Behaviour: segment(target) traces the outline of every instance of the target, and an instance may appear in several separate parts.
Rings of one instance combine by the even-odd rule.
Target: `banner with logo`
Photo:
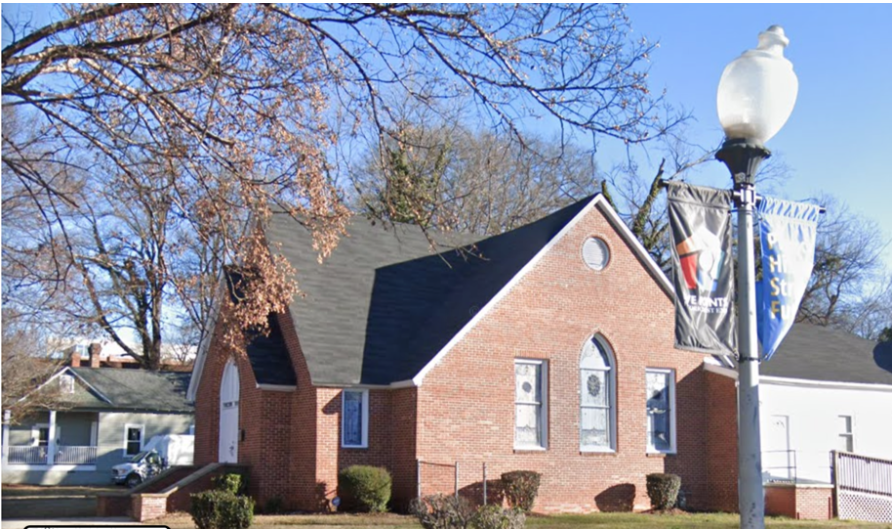
[[[757,208],[761,249],[762,276],[757,285],[757,330],[764,360],[770,359],[792,325],[813,269],[817,222],[820,208],[816,205],[797,203],[763,196]]]
[[[688,185],[681,183],[668,183],[668,209],[673,248],[673,281],[676,297],[676,347],[706,353],[734,355],[736,351],[736,318],[733,299],[734,291],[730,205],[732,196],[730,191]]]

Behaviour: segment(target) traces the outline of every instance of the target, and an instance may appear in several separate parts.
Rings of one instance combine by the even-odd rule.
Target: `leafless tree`
[[[458,123],[448,122],[433,128],[414,126],[423,120],[410,120],[393,137],[372,147],[364,159],[362,167],[352,173],[360,208],[370,216],[394,222],[407,222],[440,230],[482,235],[495,235],[536,220],[594,191],[594,175],[590,152],[581,147],[569,146],[562,150],[559,141],[552,143],[535,137],[507,135],[500,137],[490,132],[475,132]]]
[[[577,133],[634,144],[657,137],[679,121],[647,87],[647,65],[654,43],[631,39],[624,8],[613,5],[521,4],[517,5],[443,4],[63,4],[57,21],[37,29],[3,18],[11,38],[1,53],[3,110],[14,109],[29,130],[4,135],[2,158],[4,177],[17,181],[16,194],[31,201],[44,225],[30,245],[41,252],[38,280],[20,280],[45,300],[78,287],[85,294],[73,315],[112,334],[118,324],[135,327],[147,352],[130,352],[153,366],[158,336],[156,311],[167,292],[199,293],[200,304],[188,304],[182,310],[199,323],[208,309],[205,287],[169,284],[171,269],[190,269],[203,273],[228,261],[244,267],[244,303],[233,312],[237,329],[267,327],[267,312],[281,310],[298,289],[287,263],[268,254],[255,225],[264,223],[273,207],[285,209],[312,229],[321,260],[335,247],[351,211],[331,165],[332,153],[349,141],[356,130],[370,123],[384,138],[397,131],[398,120],[388,102],[407,97],[423,104],[451,100],[474,113],[477,121],[525,141],[524,121],[537,118],[558,128],[562,144]],[[213,245],[214,256],[194,251],[189,267],[169,251],[179,245]],[[121,228],[140,218],[149,222],[135,249]],[[184,244],[173,236],[178,232],[193,234]],[[110,304],[103,294],[125,297]]]
[[[870,339],[876,338],[879,333],[892,322],[892,275],[882,267],[881,252],[887,247],[881,237],[879,229],[872,221],[850,211],[842,202],[831,196],[822,196],[816,201],[827,209],[819,221],[813,273],[800,305],[798,320],[824,326],[834,326]]]
[[[3,309],[2,341],[0,345],[2,356],[2,409],[11,412],[11,422],[16,423],[36,412],[52,409],[63,410],[69,407],[62,395],[58,386],[50,384],[36,390],[62,367],[61,359],[52,359],[46,346],[46,336],[37,328],[8,309]]]

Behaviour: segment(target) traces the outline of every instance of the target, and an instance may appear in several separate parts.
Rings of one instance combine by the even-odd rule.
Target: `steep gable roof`
[[[268,385],[288,387],[294,387],[296,383],[296,376],[278,319],[272,314],[269,320],[270,332],[266,335],[261,335],[253,338],[246,347],[246,353],[258,385]]]
[[[413,378],[466,323],[484,306],[561,230],[595,197],[589,197],[532,223],[500,235],[480,240],[460,251],[450,248],[434,255],[425,236],[417,227],[399,225],[388,229],[357,218],[348,226],[348,235],[322,265],[318,263],[309,231],[289,216],[275,215],[266,233],[274,252],[280,252],[297,271],[301,294],[292,301],[290,311],[313,382],[317,385],[384,385]]]

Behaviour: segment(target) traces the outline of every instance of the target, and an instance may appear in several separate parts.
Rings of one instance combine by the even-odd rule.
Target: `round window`
[[[609,260],[609,248],[603,240],[596,238],[589,238],[583,245],[582,253],[584,261],[590,268],[598,271],[605,268]]]

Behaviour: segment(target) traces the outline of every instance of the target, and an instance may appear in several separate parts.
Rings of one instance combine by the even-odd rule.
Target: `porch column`
[[[47,455],[47,465],[50,466],[54,465],[55,461],[56,445],[56,410],[49,410],[49,421]]]
[[[9,433],[11,417],[11,411],[5,410],[3,414],[2,431],[2,467],[4,468],[8,465],[9,447]]]

